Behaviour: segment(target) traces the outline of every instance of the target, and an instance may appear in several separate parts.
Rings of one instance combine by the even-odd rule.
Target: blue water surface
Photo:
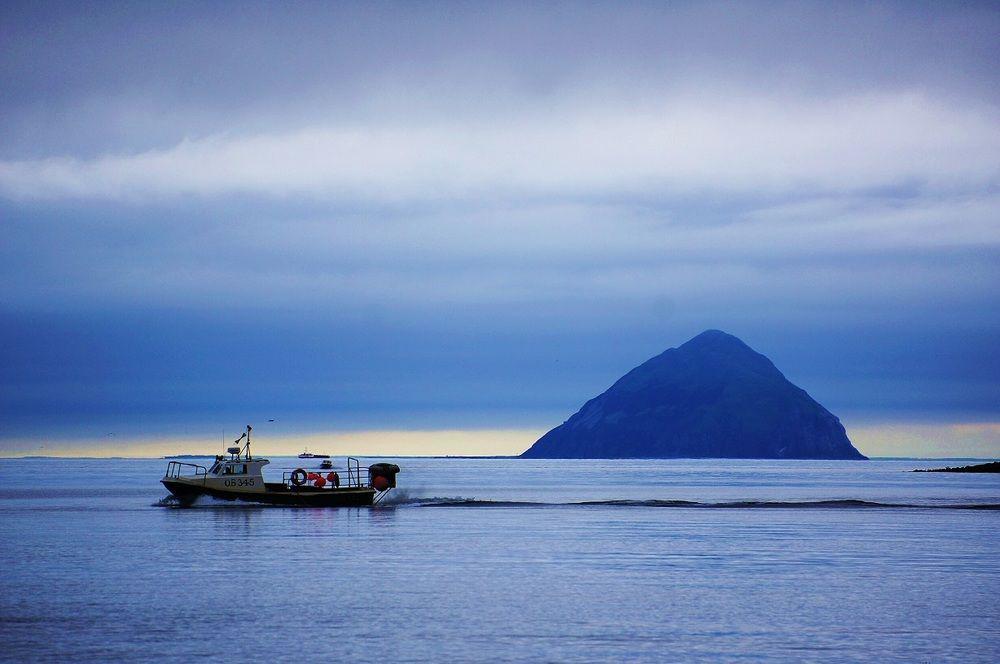
[[[401,458],[400,489],[380,508],[330,509],[257,507],[206,500],[189,509],[161,506],[164,460],[0,459],[0,657],[8,662],[68,656],[76,660],[186,660],[199,657],[247,661],[286,659],[365,661],[706,661],[717,660],[997,662],[1000,658],[1000,510],[1000,476],[910,473],[942,462],[895,460],[847,462],[711,460],[591,461]],[[275,457],[267,471],[272,480],[301,461]]]

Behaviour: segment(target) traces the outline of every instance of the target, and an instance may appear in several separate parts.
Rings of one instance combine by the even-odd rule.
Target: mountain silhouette
[[[527,458],[728,458],[848,459],[867,459],[851,443],[840,420],[789,380],[769,360],[732,335],[710,329],[632,369],[604,393],[592,399],[564,423],[548,432],[520,456]]]

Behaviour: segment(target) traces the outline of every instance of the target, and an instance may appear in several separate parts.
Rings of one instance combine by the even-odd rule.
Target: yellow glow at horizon
[[[293,456],[308,448],[310,452],[344,456],[448,456],[499,456],[520,454],[534,443],[546,431],[531,429],[498,429],[494,430],[376,430],[330,433],[320,432],[276,437],[260,435],[252,438],[252,452],[262,456]],[[12,441],[5,444],[1,441],[0,456],[103,456],[154,457],[179,454],[216,454],[222,452],[222,441],[200,437],[164,437],[152,439],[119,440],[112,448],[105,439],[62,441],[49,441],[41,451],[37,440]]]
[[[545,429],[502,429],[456,430],[371,430],[351,432],[319,432],[282,436],[259,435],[255,437],[253,451],[262,456],[294,456],[307,448],[312,452],[343,456],[503,456],[520,454],[545,433]],[[848,435],[857,448],[867,456],[956,457],[1000,458],[1000,422],[988,423],[893,423],[865,424],[848,427]],[[56,456],[129,457],[159,457],[176,454],[214,454],[222,451],[222,441],[205,437],[188,436],[119,440],[112,447],[105,438],[86,440],[46,440],[44,449],[39,447],[40,439],[0,440],[0,456],[12,457],[36,455]]]
[[[947,423],[943,424],[907,423],[865,425],[848,428],[848,435],[855,446],[866,455],[872,457],[953,457],[1000,458],[1000,422],[984,423]]]

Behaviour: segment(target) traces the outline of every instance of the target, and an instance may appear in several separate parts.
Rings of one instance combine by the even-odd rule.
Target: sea
[[[793,661],[798,662],[1000,662],[1000,475],[913,473],[914,469],[971,463],[954,460],[879,459],[868,461],[663,460],[527,460],[504,458],[397,458],[399,487],[379,507],[330,509],[251,506],[207,499],[185,509],[171,502],[159,481],[168,462],[161,459],[0,459],[0,661],[142,661],[575,662]],[[266,474],[272,480],[305,461],[274,456]]]

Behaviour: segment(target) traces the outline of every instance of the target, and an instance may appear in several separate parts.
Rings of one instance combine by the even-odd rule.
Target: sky
[[[308,444],[338,452],[397,454],[517,454],[640,362],[711,327],[738,335],[840,418],[857,447],[870,456],[999,456],[1000,448],[1000,5],[968,2],[570,3],[157,3],[9,2],[0,10],[0,455],[208,452],[250,422],[265,449],[287,452]]]

